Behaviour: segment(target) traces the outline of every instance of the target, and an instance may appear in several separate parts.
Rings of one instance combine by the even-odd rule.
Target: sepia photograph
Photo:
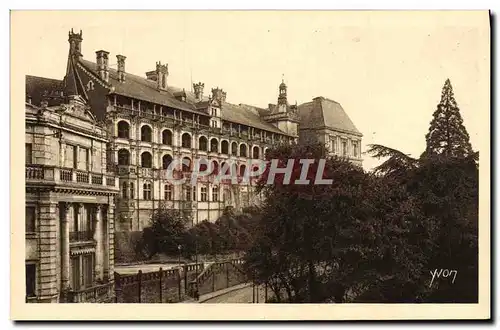
[[[484,11],[11,11],[11,182],[11,243],[12,319],[186,319],[283,319],[490,319],[490,12]]]

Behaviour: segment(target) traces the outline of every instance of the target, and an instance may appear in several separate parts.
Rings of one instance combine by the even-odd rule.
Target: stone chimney
[[[225,102],[226,100],[226,92],[225,92],[221,89],[218,87],[214,89],[212,89],[212,98],[220,102]]]
[[[78,60],[82,59],[83,56],[81,52],[81,44],[83,39],[82,37],[82,33],[81,29],[79,33],[74,33],[72,28],[71,30],[68,34],[68,41],[70,45],[70,56],[74,57]]]
[[[203,97],[204,83],[199,82],[194,84],[193,83],[193,87],[196,99],[198,102],[201,101],[202,101]]]
[[[146,72],[146,78],[149,80],[156,81],[158,80],[158,76],[156,71],[154,70],[152,71]]]
[[[156,65],[157,85],[157,89],[160,90],[164,90],[166,91],[168,86],[167,82],[168,74],[168,64],[166,64],[162,65],[161,62],[157,62]]]
[[[109,71],[108,58],[109,52],[102,50],[98,50],[100,51],[96,51],[96,56],[97,72],[99,77],[103,80],[107,82],[109,82]]]
[[[125,80],[125,61],[126,57],[122,55],[116,55],[117,61],[117,69],[118,79],[120,82],[124,82]]]

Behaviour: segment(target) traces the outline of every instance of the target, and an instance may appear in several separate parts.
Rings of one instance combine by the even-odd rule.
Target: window
[[[166,145],[172,145],[172,133],[171,131],[166,129],[166,130],[163,131],[162,136],[162,143]]]
[[[215,128],[219,127],[218,126],[217,121],[216,120],[212,120],[211,122],[211,126]]]
[[[202,135],[199,139],[199,150],[206,151],[207,151],[207,147],[208,143],[207,138],[203,136]]]
[[[133,199],[135,198],[135,194],[134,183],[132,182],[130,182],[130,198]]]
[[[188,157],[184,157],[182,161],[182,171],[185,172],[190,172],[191,170],[191,161]]]
[[[94,255],[92,254],[87,254],[89,255],[85,255],[82,257],[83,275],[83,285],[85,288],[92,287],[94,283]]]
[[[36,296],[36,264],[32,263],[28,263],[25,265],[26,277],[26,296],[28,297],[32,297]]]
[[[120,121],[119,123],[118,121],[118,138],[130,139],[129,138],[129,125],[128,123],[124,121]]]
[[[184,133],[182,136],[181,141],[182,139],[182,147],[187,148],[191,148],[191,137],[188,133]]]
[[[216,186],[212,188],[212,201],[216,202],[219,201],[219,191],[217,186]]]
[[[147,142],[151,142],[152,140],[152,132],[151,127],[147,125],[143,125],[141,128],[141,141]]]
[[[214,138],[212,140],[211,138],[210,145],[210,152],[218,152],[218,140]]]
[[[243,145],[240,145],[240,157],[247,157],[247,148],[245,144],[241,144]]]
[[[236,142],[233,142],[231,145],[231,153],[233,156],[237,156],[238,147]]]
[[[145,168],[151,168],[152,166],[152,157],[151,153],[147,152],[143,152],[141,155],[141,166]]]
[[[337,144],[336,137],[331,137],[331,147],[332,153],[336,154],[337,152]]]
[[[85,160],[84,169],[88,171],[90,170],[90,165],[91,153],[90,149],[85,149]]]
[[[30,143],[26,143],[25,146],[25,163],[28,164],[32,164],[32,144]]]
[[[185,189],[185,201],[191,201],[191,196],[192,198],[191,193],[192,189],[191,186],[186,186]]]
[[[258,159],[259,158],[260,150],[258,146],[254,146],[253,151],[253,157],[254,159]]]
[[[217,116],[217,109],[213,108],[211,109],[212,115],[213,116]]]
[[[206,202],[207,200],[207,187],[201,187],[201,200],[202,202]]]
[[[358,146],[357,142],[353,142],[352,144],[353,152],[353,157],[357,158],[358,156]]]
[[[123,182],[122,187],[122,198],[127,198],[128,194],[128,186],[127,182]]]
[[[229,142],[225,140],[224,139],[221,143],[221,152],[224,154],[229,154]]]
[[[94,85],[93,81],[90,80],[87,84],[87,91],[91,91],[94,90]]]
[[[77,256],[71,258],[71,288],[74,290],[79,290],[81,286],[80,271],[80,258],[81,257]]]
[[[342,141],[342,154],[343,156],[347,156],[347,141]]]
[[[144,183],[143,186],[143,199],[146,200],[151,200],[152,196],[151,187],[151,183]]]
[[[168,169],[173,160],[172,156],[168,155],[164,155],[162,158],[162,168],[164,169]]]
[[[172,186],[167,184],[167,185],[164,186],[164,199],[168,201],[171,201],[172,199]]]
[[[36,232],[36,208],[33,206],[26,206],[25,210],[26,214],[25,225],[25,232],[28,233],[32,233]]]
[[[73,158],[73,166],[71,166],[75,169],[77,169],[78,163],[78,148],[76,146],[72,146]]]
[[[120,149],[118,152],[118,165],[129,165],[130,163],[130,154],[128,150],[124,149]]]

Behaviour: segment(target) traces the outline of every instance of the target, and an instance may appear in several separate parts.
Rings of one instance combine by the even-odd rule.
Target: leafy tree
[[[174,255],[178,253],[178,245],[183,243],[184,233],[186,230],[186,224],[190,221],[180,211],[166,208],[162,206],[153,213],[149,227],[144,228],[141,239],[137,247],[138,251],[144,253],[149,259],[158,253],[172,254]]]

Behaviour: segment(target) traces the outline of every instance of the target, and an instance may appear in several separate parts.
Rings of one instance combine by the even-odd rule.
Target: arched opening
[[[243,177],[245,175],[246,167],[243,163],[240,167],[239,174],[239,175]]]
[[[211,174],[218,174],[219,172],[219,165],[217,161],[215,160],[214,159],[211,163]]]
[[[185,134],[182,134],[181,143],[182,141],[182,147],[187,148],[191,148],[191,135],[187,133],[183,133]]]
[[[171,156],[167,154],[162,157],[162,168],[164,169],[168,169],[173,160],[172,156]]]
[[[152,168],[152,157],[151,153],[147,152],[143,152],[141,155],[141,166],[144,168]]]
[[[190,172],[191,170],[191,159],[187,157],[184,157],[182,161],[182,171],[185,172]]]
[[[130,152],[126,149],[120,149],[118,152],[118,165],[130,165]]]
[[[162,143],[166,145],[172,145],[172,132],[170,130],[166,129],[162,132]]]
[[[269,149],[267,148],[265,148],[264,151],[264,158],[268,159],[267,158]]]
[[[224,139],[221,143],[221,153],[225,154],[229,154],[229,142],[225,140]]]
[[[229,168],[227,163],[226,162],[222,162],[220,166],[220,170],[222,175],[226,175],[228,174],[230,169]]]
[[[260,155],[260,148],[258,146],[254,146],[253,149],[253,158],[255,159],[259,159]]]
[[[241,144],[240,147],[240,157],[247,157],[247,146],[245,144]]]
[[[129,139],[130,135],[129,134],[129,124],[125,121],[119,121],[117,127],[118,125],[118,138],[120,138]]]
[[[213,137],[210,141],[210,152],[218,152],[218,140],[214,138]]]
[[[234,141],[231,145],[231,153],[233,156],[237,156],[238,150],[238,144],[235,142]]]
[[[205,136],[201,136],[199,139],[199,150],[206,151],[208,151],[208,141],[206,137]]]
[[[141,141],[147,142],[151,142],[152,140],[152,131],[151,127],[147,125],[143,125],[141,128]]]

